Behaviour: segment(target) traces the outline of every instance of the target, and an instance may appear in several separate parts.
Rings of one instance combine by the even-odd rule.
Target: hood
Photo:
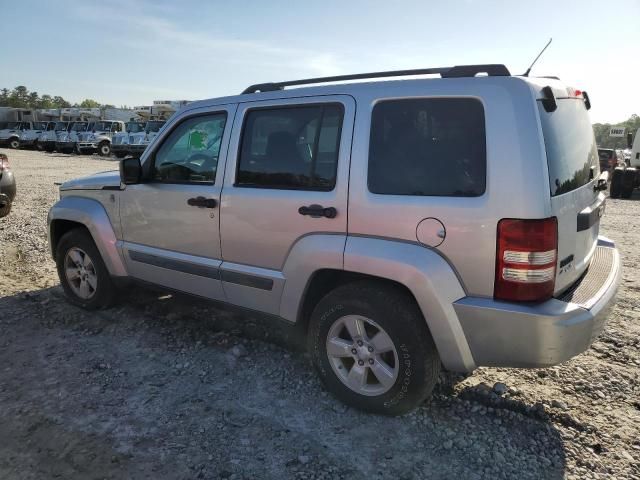
[[[68,190],[99,190],[105,187],[120,187],[120,176],[119,171],[108,171],[106,172],[98,173],[90,176],[68,181],[62,184],[60,188],[61,191]]]
[[[14,135],[20,135],[22,132],[20,130],[14,129],[2,129],[4,130],[0,130],[0,138],[7,138]]]

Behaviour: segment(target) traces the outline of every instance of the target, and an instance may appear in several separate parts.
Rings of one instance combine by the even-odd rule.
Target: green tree
[[[6,88],[2,88],[0,91],[0,106],[4,107],[9,106],[9,95],[10,91]]]
[[[51,96],[46,94],[45,94],[41,96],[39,100],[36,108],[45,109],[49,109],[54,108],[53,100]]]
[[[84,108],[100,108],[101,104],[98,102],[92,99],[84,99],[79,105],[79,107]]]
[[[54,96],[52,100],[53,106],[53,108],[67,108],[72,107],[70,103],[60,96]]]
[[[34,91],[34,92],[29,93],[28,98],[28,107],[33,108],[37,108],[37,107],[39,101],[39,97],[38,93]]]
[[[630,118],[625,121],[615,124],[603,123],[605,124],[598,123],[594,124],[593,127],[597,145],[603,148],[608,148],[623,149],[627,147],[627,142],[626,135],[623,137],[610,137],[609,135],[611,127],[619,127],[627,129],[625,133],[631,133],[634,134],[640,127],[640,116],[633,114]]]

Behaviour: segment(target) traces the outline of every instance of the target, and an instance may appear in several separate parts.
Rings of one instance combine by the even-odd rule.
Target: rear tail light
[[[496,268],[494,290],[494,297],[499,300],[514,301],[541,301],[551,298],[555,285],[558,238],[556,217],[538,220],[514,219],[504,219],[498,222]]]
[[[4,169],[9,167],[9,163],[8,158],[5,154],[0,154],[0,171],[4,170]]]

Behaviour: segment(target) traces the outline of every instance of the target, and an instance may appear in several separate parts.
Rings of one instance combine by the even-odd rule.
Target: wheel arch
[[[452,371],[469,372],[476,368],[469,346],[452,303],[467,295],[454,270],[439,253],[413,243],[380,238],[348,236],[344,238],[344,251],[342,264],[331,266],[326,263],[310,272],[303,278],[289,275],[285,268],[285,293],[289,288],[289,296],[283,296],[280,316],[305,326],[313,308],[321,298],[334,288],[345,283],[362,280],[376,281],[408,292],[419,307],[432,335],[445,368]],[[297,300],[295,312],[282,306]],[[328,249],[327,238],[317,244]],[[295,273],[300,274],[304,269],[299,268]]]
[[[50,209],[48,217],[48,237],[52,256],[55,260],[57,246],[61,237],[70,230],[76,228],[85,228],[91,236],[111,276],[117,276],[122,277],[127,276],[126,269],[117,247],[117,239],[106,210],[98,201],[81,197],[69,196],[61,199]]]

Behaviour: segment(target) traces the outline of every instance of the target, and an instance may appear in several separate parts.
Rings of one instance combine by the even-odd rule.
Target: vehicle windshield
[[[599,162],[594,133],[583,99],[558,99],[556,111],[547,112],[540,101],[538,103],[547,157],[551,196],[560,195],[580,188],[599,176]]]
[[[602,160],[608,160],[611,156],[613,152],[612,150],[599,149],[598,152],[599,158]]]
[[[86,122],[76,122],[73,126],[71,130],[74,131],[78,132],[82,132],[87,130],[88,123]]]
[[[47,122],[47,128],[46,126],[47,131],[55,130],[56,122],[49,122],[48,124]]]
[[[101,121],[103,122],[95,122],[93,130],[98,131],[110,131],[112,123],[113,122],[107,122]]]
[[[59,131],[63,131],[67,130],[68,125],[67,122],[56,122],[54,129],[54,130]]]
[[[11,130],[18,129],[20,126],[20,122],[8,122],[6,128],[7,129]]]
[[[44,130],[46,127],[46,122],[34,122],[33,125],[33,130]]]
[[[151,122],[147,122],[146,129],[145,129],[147,133],[152,132],[158,132],[165,122],[163,121],[149,121]]]
[[[145,126],[144,122],[128,122],[126,125],[126,131],[130,133],[138,133],[144,131]]]

